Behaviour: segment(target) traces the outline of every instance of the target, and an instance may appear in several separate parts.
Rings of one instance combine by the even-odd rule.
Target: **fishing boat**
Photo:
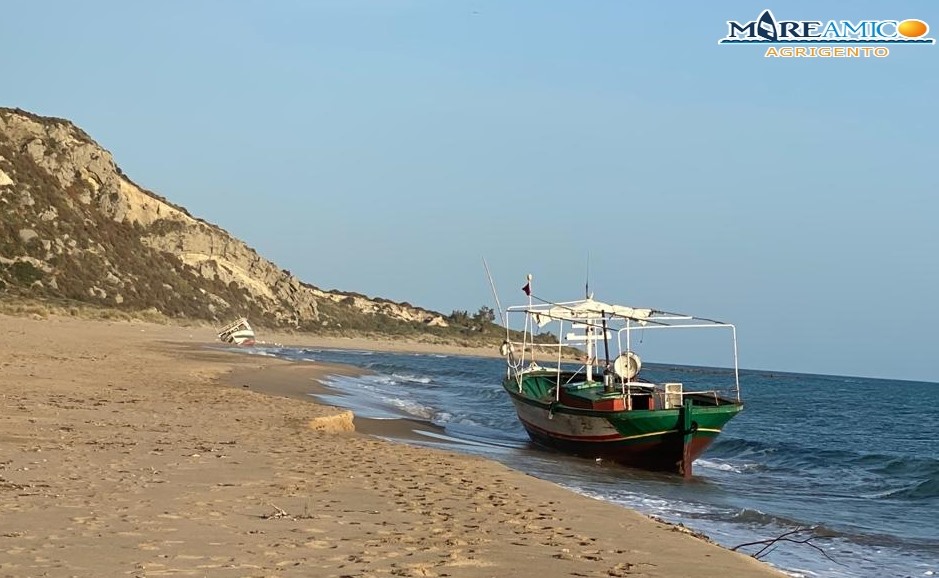
[[[255,334],[253,329],[246,318],[242,317],[230,323],[218,331],[218,336],[219,340],[225,343],[242,346],[251,346],[255,344]]]
[[[507,335],[501,349],[507,364],[503,387],[513,401],[518,417],[534,444],[584,457],[608,460],[629,466],[672,472],[691,478],[693,461],[701,455],[720,433],[724,425],[743,409],[740,393],[735,325],[694,316],[600,302],[589,295],[586,299],[564,302],[543,301],[532,294],[530,274],[523,290],[528,296],[528,304],[506,308],[503,317]],[[638,350],[642,343],[637,333],[695,331],[706,329],[722,331],[732,342],[733,372],[725,372],[727,383],[688,386],[676,381],[657,381],[642,376],[642,363]],[[546,329],[558,336],[549,343],[541,335]],[[519,325],[524,316],[522,331],[508,329],[513,320]]]

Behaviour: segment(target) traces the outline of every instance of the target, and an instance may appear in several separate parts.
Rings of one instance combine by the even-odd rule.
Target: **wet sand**
[[[381,434],[384,422],[356,420],[350,412],[310,402],[320,376],[354,369],[238,355],[206,348],[214,338],[211,329],[53,318],[40,320],[0,316],[0,551],[0,576],[306,576],[329,577],[406,576],[500,577],[517,575],[556,576],[765,577],[782,575],[745,556],[733,553],[626,509],[603,504],[481,458],[393,443],[361,432]]]

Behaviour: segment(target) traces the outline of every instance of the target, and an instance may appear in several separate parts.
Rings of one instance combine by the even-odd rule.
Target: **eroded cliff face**
[[[168,315],[223,321],[240,314],[271,323],[311,329],[350,326],[367,331],[371,317],[381,326],[389,320],[444,328],[447,322],[441,314],[409,305],[347,293],[324,291],[297,279],[221,228],[191,216],[186,210],[135,184],[115,165],[112,155],[69,121],[39,116],[17,109],[0,108],[0,285],[3,292],[38,297],[64,298],[129,309],[156,309]]]

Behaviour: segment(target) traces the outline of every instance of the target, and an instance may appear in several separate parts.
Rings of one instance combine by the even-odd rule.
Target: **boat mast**
[[[604,344],[605,356],[605,368],[609,370],[610,364],[609,341],[608,337],[607,328],[607,321],[604,313],[602,316],[602,328]]]

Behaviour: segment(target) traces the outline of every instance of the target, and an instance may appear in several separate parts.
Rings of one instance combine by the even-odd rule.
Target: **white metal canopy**
[[[605,303],[591,298],[582,301],[565,304],[554,305],[540,311],[532,311],[537,323],[541,328],[553,320],[593,320],[603,317],[618,317],[636,320],[641,323],[653,315],[653,310],[646,308],[636,308]]]

